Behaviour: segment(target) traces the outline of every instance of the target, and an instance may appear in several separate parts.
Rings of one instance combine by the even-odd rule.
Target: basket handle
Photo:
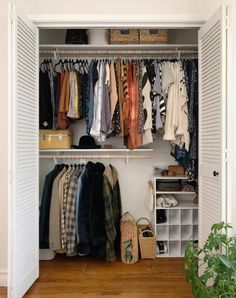
[[[144,217],[142,217],[137,220],[137,224],[142,220],[146,220],[149,225],[151,226],[151,223],[149,219]]]
[[[145,230],[141,231],[142,236],[144,232],[151,232],[152,236],[154,236],[154,232],[151,230]],[[148,237],[147,236],[147,238],[148,238]]]
[[[125,223],[127,220],[131,220],[136,223],[135,219],[128,211],[124,213],[120,221],[120,223],[121,225]]]

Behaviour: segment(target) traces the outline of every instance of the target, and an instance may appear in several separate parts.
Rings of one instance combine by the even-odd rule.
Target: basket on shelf
[[[155,234],[153,230],[150,221],[146,218],[143,217],[139,218],[137,222],[139,234],[139,241],[141,256],[142,259],[148,258],[153,259],[155,259],[156,255],[156,239]],[[144,223],[140,224],[141,221],[146,221],[146,223]]]
[[[138,231],[136,222],[133,216],[128,212],[127,212],[122,216],[120,228],[121,232],[121,258],[122,262],[128,264],[132,264],[137,262],[139,257],[138,240]]]
[[[110,32],[110,44],[138,44],[139,42],[139,31],[135,29],[111,29]]]
[[[139,32],[139,43],[142,44],[167,44],[168,40],[168,30],[166,29],[140,29]]]
[[[175,175],[179,175],[181,176],[185,175],[185,171],[183,166],[181,165],[169,165],[168,167],[168,171],[170,171],[174,172]]]

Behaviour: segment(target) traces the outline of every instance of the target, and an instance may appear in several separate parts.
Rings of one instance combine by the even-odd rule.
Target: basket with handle
[[[126,212],[122,217],[120,226],[121,234],[121,258],[122,262],[128,264],[132,264],[137,262],[139,257],[138,238],[138,231],[136,222],[133,216],[128,212]]]
[[[155,259],[156,255],[156,239],[155,234],[152,228],[151,223],[148,218],[142,217],[138,219],[137,223],[139,235],[139,243],[141,255],[142,260],[143,259],[147,258],[151,259]],[[140,222],[146,222],[141,224]]]

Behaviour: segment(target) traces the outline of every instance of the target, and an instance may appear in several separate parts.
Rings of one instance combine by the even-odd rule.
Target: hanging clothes
[[[143,106],[145,118],[144,126],[143,131],[143,136],[142,134],[143,139],[142,144],[144,145],[153,142],[152,131],[151,131],[153,126],[152,117],[152,104],[150,96],[151,90],[151,85],[149,80],[147,71],[146,66],[143,67],[142,76],[142,90],[143,102]]]
[[[49,78],[47,72],[45,72],[40,69],[39,74],[39,125],[40,129],[51,129],[53,125],[53,112],[51,102],[51,94],[50,83]]]
[[[42,198],[40,208],[39,229],[39,236],[40,248],[45,249],[49,248],[49,226],[50,208],[51,202],[52,188],[54,180],[64,167],[64,166],[60,165],[56,165],[53,170],[49,173],[48,174],[45,179]]]
[[[89,66],[87,60],[78,60],[74,62],[70,60],[61,61],[53,69],[51,61],[46,60],[41,66],[40,73],[40,128],[54,128],[63,129],[67,129],[72,120],[86,118],[86,133],[91,135],[101,142],[112,136],[123,137],[126,148],[133,149],[153,142],[153,135],[159,130],[163,135],[163,139],[170,141],[175,145],[185,149],[191,156],[193,167],[196,159],[196,128],[195,119],[196,109],[192,99],[196,88],[196,72],[189,69],[196,69],[190,61],[187,67],[186,61],[176,61],[149,59],[128,61],[119,59],[114,59],[109,62],[102,60],[92,60]],[[148,77],[143,87],[143,74]],[[151,123],[150,125],[150,104],[151,106]]]
[[[105,210],[105,226],[107,239],[106,242],[106,261],[115,261],[116,257],[120,250],[120,222],[122,213],[121,202],[120,188],[118,178],[118,174],[115,168],[111,164],[105,168],[104,174],[103,187],[103,191]]]
[[[57,128],[60,129],[67,129],[69,125],[69,121],[67,117],[67,115],[69,108],[70,88],[70,72],[66,72],[61,75],[61,91],[59,103],[59,109],[57,121]]]
[[[68,256],[85,255],[90,255],[100,258],[105,258],[109,261],[114,261],[119,250],[119,243],[120,235],[119,226],[121,214],[121,204],[120,191],[117,170],[112,166],[106,167],[101,163],[88,162],[86,165],[56,165],[52,171],[48,173],[45,179],[44,187],[40,212],[40,248],[43,249],[49,248],[59,253],[64,253]],[[111,239],[110,224],[113,224],[114,232]]]
[[[61,248],[61,229],[60,218],[60,214],[59,185],[61,179],[64,174],[67,170],[67,169],[66,165],[59,174],[58,174],[53,183],[52,190],[49,221],[49,248],[52,250],[60,250]]]

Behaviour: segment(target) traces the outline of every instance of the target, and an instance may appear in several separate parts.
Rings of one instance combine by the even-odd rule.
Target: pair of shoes
[[[167,254],[168,252],[168,251],[167,247],[166,242],[162,241],[157,241],[157,254]]]

